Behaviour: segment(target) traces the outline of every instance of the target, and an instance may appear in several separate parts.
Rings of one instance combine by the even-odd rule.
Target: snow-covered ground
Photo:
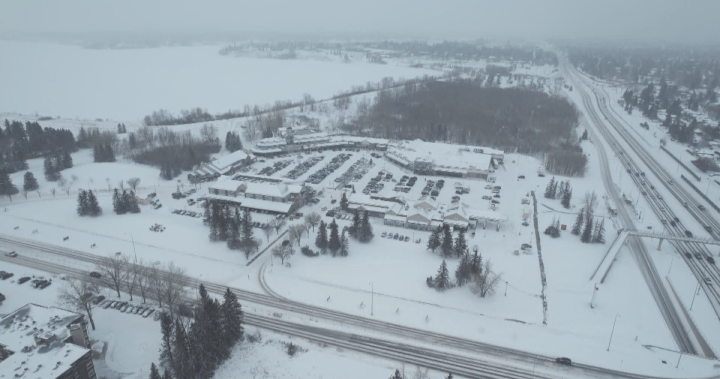
[[[213,114],[255,105],[273,104],[277,100],[300,100],[306,92],[317,99],[327,98],[354,85],[363,85],[367,82],[379,82],[383,77],[408,78],[426,75],[438,75],[439,71],[412,68],[390,64],[383,65],[367,63],[363,60],[345,64],[331,61],[262,59],[223,56],[217,53],[221,46],[166,47],[151,49],[103,50],[84,49],[77,46],[11,41],[0,41],[0,49],[4,56],[15,58],[0,61],[0,87],[7,89],[0,94],[0,112],[14,112],[54,117],[107,118],[119,120],[139,120],[154,111],[165,109],[176,115],[182,109],[201,107]]]

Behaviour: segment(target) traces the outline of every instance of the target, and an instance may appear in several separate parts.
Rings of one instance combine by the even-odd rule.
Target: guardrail
[[[683,175],[681,173],[681,178],[693,188],[703,199],[707,202],[718,212],[720,212],[720,207],[719,207],[711,200],[699,189]]]
[[[662,145],[661,149],[667,153],[669,155],[678,163],[690,173],[697,181],[701,181],[701,179],[698,175],[691,171],[691,169],[687,166]]]

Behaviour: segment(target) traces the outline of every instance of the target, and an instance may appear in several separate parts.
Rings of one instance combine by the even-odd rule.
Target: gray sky
[[[0,0],[0,37],[14,36],[19,33],[76,32],[104,33],[127,32],[193,32],[232,31],[260,33],[364,33],[441,38],[480,38],[484,37],[642,39],[683,40],[690,38],[713,42],[720,41],[720,23],[717,18],[720,13],[720,0],[669,1],[665,0],[419,0],[259,0],[255,1],[229,0],[194,1],[184,0],[129,0],[115,1],[93,0],[38,0],[28,1]]]

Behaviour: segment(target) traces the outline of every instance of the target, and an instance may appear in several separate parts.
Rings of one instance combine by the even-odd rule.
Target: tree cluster
[[[466,239],[463,231],[461,230],[454,242],[453,239],[452,232],[448,224],[446,224],[437,227],[431,234],[428,240],[427,249],[431,250],[433,253],[439,249],[446,258],[454,254],[457,257],[461,257],[466,253],[468,248]]]
[[[93,150],[93,154],[94,162],[116,162],[114,150],[110,144],[106,144],[104,145],[100,144],[94,146]]]
[[[561,199],[561,203],[566,209],[570,209],[570,201],[572,197],[572,189],[570,186],[570,180],[562,181],[556,181],[554,177],[552,177],[546,188],[544,193],[544,197],[550,199]]]
[[[210,297],[202,283],[199,288],[200,304],[196,309],[191,323],[188,325],[180,318],[173,319],[171,315],[164,312],[161,315],[161,331],[162,335],[160,360],[162,365],[172,372],[175,379],[213,378],[214,370],[230,357],[231,350],[237,342],[242,340],[244,331],[242,325],[244,314],[235,294],[228,288],[224,294],[222,303]],[[156,367],[153,371],[154,363],[151,367],[151,379],[154,372],[156,377],[160,377]]]
[[[47,154],[57,154],[62,151],[73,152],[77,151],[77,144],[71,131],[63,129],[43,128],[36,122],[27,122],[23,125],[20,121],[10,121],[6,119],[4,123],[4,129],[0,127],[0,169],[10,173],[27,169],[26,159],[43,156]]]
[[[123,134],[127,133],[127,131],[126,127],[124,123],[118,123],[117,128],[117,134]]]
[[[329,250],[333,257],[338,256],[342,256],[344,257],[349,255],[349,242],[344,229],[340,235],[338,226],[334,218],[331,223],[327,225],[324,221],[320,221],[320,223],[316,237],[315,244],[319,248],[321,253],[324,254]]]
[[[119,189],[115,188],[113,194],[113,208],[116,214],[121,215],[127,213],[140,213],[140,209],[134,191],[128,191],[123,189],[121,193]]]
[[[230,131],[228,131],[228,132],[225,139],[225,148],[230,152],[234,152],[242,149],[243,148],[240,136]]]
[[[560,237],[560,222],[559,220],[554,218],[551,224],[545,229],[544,233],[545,235],[549,235],[553,238],[557,238]]]
[[[44,168],[44,175],[47,181],[56,181],[60,179],[61,175],[61,171],[73,167],[73,161],[71,156],[69,152],[65,151],[64,152],[55,154],[51,156],[49,155],[45,157],[43,166]]]
[[[596,243],[605,244],[604,218],[599,224],[594,219],[594,211],[597,204],[597,197],[594,191],[591,193],[586,193],[584,200],[584,206],[579,211],[572,228],[571,233],[575,235],[580,235],[581,242],[586,243]]]
[[[88,148],[100,145],[109,145],[113,146],[118,142],[117,134],[112,131],[102,131],[97,127],[88,127],[90,128],[81,127],[78,133],[77,144],[79,148]]]
[[[259,245],[259,241],[255,239],[253,229],[251,212],[247,209],[241,211],[237,208],[215,202],[206,202],[205,209],[205,222],[209,225],[210,229],[209,237],[211,241],[225,241],[230,249],[243,251],[248,260],[251,253],[256,250]]]
[[[102,214],[102,209],[99,205],[97,199],[94,194],[92,190],[85,191],[81,189],[78,194],[77,203],[78,201],[77,210],[77,214],[80,216],[98,216]]]
[[[348,234],[363,243],[369,242],[374,236],[367,211],[363,211],[362,216],[357,209],[354,214],[353,221],[351,225],[348,229]]]

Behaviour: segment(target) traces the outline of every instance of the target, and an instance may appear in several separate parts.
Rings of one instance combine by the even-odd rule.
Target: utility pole
[[[700,285],[699,281],[696,288],[696,290],[694,290],[694,293],[693,298],[691,304],[690,310],[691,312],[694,302],[696,296],[699,291]]]
[[[127,234],[131,236],[131,239],[133,247],[134,254],[135,258],[135,262],[137,262],[137,258],[135,246],[134,241],[134,239],[131,233],[127,232],[124,234]]]
[[[371,316],[375,315],[374,314],[374,286],[373,282],[368,283],[371,285]]]
[[[607,349],[606,351],[610,352],[609,351],[610,346],[614,332],[614,330],[617,319],[620,315],[618,314],[616,314],[612,329],[610,338]]]

